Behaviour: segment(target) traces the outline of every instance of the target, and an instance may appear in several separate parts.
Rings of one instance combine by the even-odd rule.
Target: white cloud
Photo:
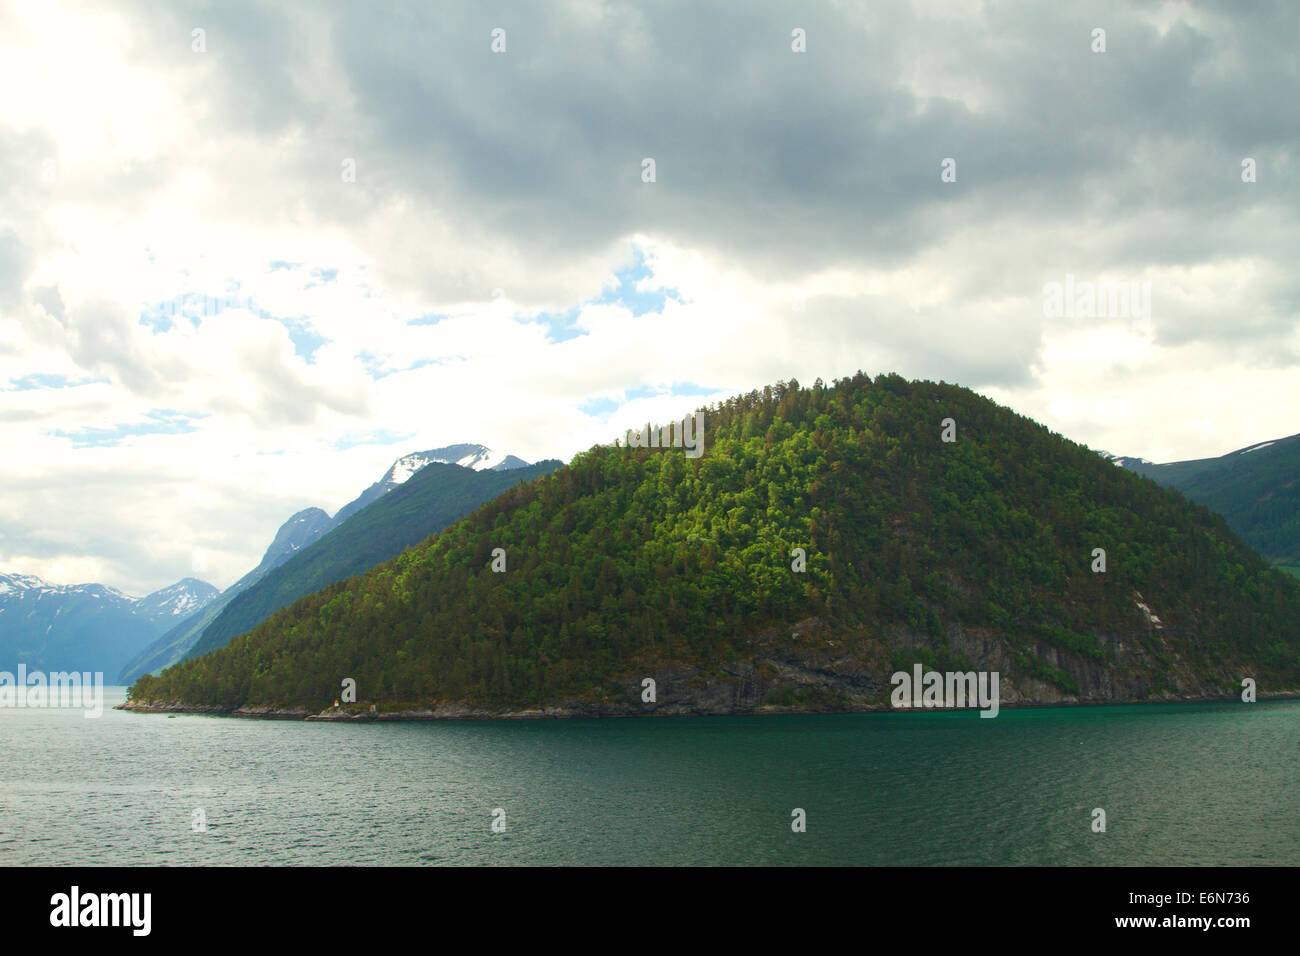
[[[1294,277],[1293,129],[1231,64],[1264,62],[1284,31],[1171,5],[1109,17],[1115,53],[1090,61],[1076,15],[990,8],[957,23],[935,5],[808,9],[809,54],[788,53],[789,14],[781,4],[692,11],[688,25],[668,8],[631,13],[597,3],[513,10],[510,54],[492,59],[475,5],[448,5],[435,26],[417,7],[386,20],[345,7],[117,7],[48,3],[0,12],[0,86],[15,92],[0,110],[0,389],[0,566],[68,583],[89,578],[140,594],[195,572],[223,587],[256,563],[281,521],[306,505],[335,511],[406,451],[474,440],[529,459],[568,456],[643,422],[675,419],[700,404],[777,381],[886,371],[965,383],[1093,447],[1160,460],[1207,456],[1296,430],[1299,285]],[[1152,283],[1153,331],[1043,317],[1042,284],[1065,277]],[[640,315],[608,296],[638,250],[646,259],[641,291],[673,290],[661,311]],[[236,307],[150,324],[139,315],[188,295],[237,299]],[[1239,156],[1258,154],[1264,176],[1251,188],[1235,180]],[[938,159],[957,155],[960,188],[941,193]],[[641,156],[659,157],[659,183],[639,182]],[[583,414],[583,404],[605,397],[621,404],[611,415]],[[206,27],[208,53],[190,51],[190,29]],[[719,58],[729,49],[744,61],[732,76]],[[366,435],[410,436],[338,449]],[[355,184],[340,176],[345,157],[357,161]],[[673,397],[686,384],[716,394]]]

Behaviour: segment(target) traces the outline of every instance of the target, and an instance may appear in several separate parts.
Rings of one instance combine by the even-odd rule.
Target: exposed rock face
[[[222,708],[178,704],[124,704],[120,709],[228,714],[232,716],[342,721],[363,720],[545,719],[598,717],[709,716],[779,713],[828,713],[890,710],[891,678],[900,661],[918,658],[927,652],[931,639],[903,629],[890,630],[883,640],[865,635],[848,640],[832,635],[821,620],[812,618],[799,622],[791,632],[766,632],[748,640],[750,657],[737,656],[712,668],[642,661],[620,681],[621,694],[604,698],[558,700],[539,707],[512,710],[480,708],[462,701],[443,701],[405,709],[370,712],[368,702],[327,708],[315,714],[294,708],[258,707]],[[1184,665],[1165,634],[1152,626],[1149,634],[1120,638],[1097,634],[1110,659],[1104,662],[1084,660],[1045,644],[1025,646],[1069,678],[1079,689],[1072,694],[1048,679],[1004,677],[999,686],[1000,706],[1091,704],[1231,699],[1239,693],[1240,678],[1252,675],[1226,661],[1223,671],[1208,676]],[[1015,649],[995,633],[952,625],[946,634],[949,651],[962,656],[975,671],[1013,672]],[[1260,688],[1260,698],[1300,696],[1300,688]],[[654,679],[655,700],[642,701],[644,678]]]

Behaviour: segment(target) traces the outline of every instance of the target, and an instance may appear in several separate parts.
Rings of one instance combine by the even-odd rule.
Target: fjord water
[[[1247,704],[1194,704],[1003,710],[995,720],[966,713],[348,724],[106,712],[89,720],[78,710],[0,709],[0,749],[7,759],[0,789],[0,864],[653,864],[901,864],[1282,864],[1300,864],[1300,700]],[[807,811],[807,832],[790,830],[794,808]],[[1106,833],[1091,832],[1092,809],[1107,813]],[[490,829],[496,808],[505,811],[505,833]],[[122,688],[110,688],[106,706],[121,702]],[[200,807],[208,830],[191,828]]]

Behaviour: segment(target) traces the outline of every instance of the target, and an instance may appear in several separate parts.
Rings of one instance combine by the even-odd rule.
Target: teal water
[[[962,713],[341,725],[126,713],[109,710],[94,720],[75,710],[0,709],[0,864],[791,864],[1098,864],[1300,864],[1300,700],[1278,702],[1003,710],[995,720]],[[1091,832],[1091,810],[1106,810],[1107,833]],[[806,810],[807,832],[790,830],[794,808]],[[492,833],[493,810],[504,810],[505,833]],[[207,832],[192,830],[196,808],[204,810]]]

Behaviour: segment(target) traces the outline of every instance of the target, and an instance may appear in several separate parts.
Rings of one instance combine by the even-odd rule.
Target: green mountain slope
[[[419,542],[516,484],[556,471],[563,463],[554,459],[517,469],[475,471],[455,464],[429,463],[403,484],[362,509],[232,599],[206,628],[186,657],[196,657],[226,645],[230,639],[249,630],[281,608],[314,591],[367,570]]]
[[[129,684],[145,673],[155,673],[184,658],[207,628],[230,602],[291,556],[315,540],[332,526],[330,516],[318,508],[307,508],[293,515],[281,526],[257,567],[247,573],[196,612],[185,617],[133,657],[121,670],[119,681]]]
[[[1164,485],[1177,488],[1190,498],[1224,516],[1230,526],[1249,544],[1276,563],[1300,569],[1300,434],[1268,443],[1258,443],[1217,458],[1159,464],[1139,463],[1125,466]]]
[[[513,488],[431,539],[372,570],[302,598],[218,651],[135,683],[132,706],[276,707],[315,712],[334,700],[345,677],[356,681],[358,704],[452,716],[550,707],[561,713],[737,713],[772,705],[835,710],[888,705],[891,672],[920,663],[942,669],[997,670],[1003,701],[1137,700],[1239,693],[1242,677],[1254,677],[1264,691],[1300,687],[1300,587],[1243,544],[1217,515],[964,388],[859,374],[828,387],[778,384],[705,411],[706,454],[691,460],[679,449],[595,447],[553,475]],[[642,702],[642,678],[657,680],[657,701]],[[941,442],[941,421],[955,419],[957,442]],[[794,548],[806,549],[806,571],[791,570]],[[1106,550],[1106,572],[1091,571],[1095,548]],[[504,574],[490,568],[497,547],[507,555]]]

